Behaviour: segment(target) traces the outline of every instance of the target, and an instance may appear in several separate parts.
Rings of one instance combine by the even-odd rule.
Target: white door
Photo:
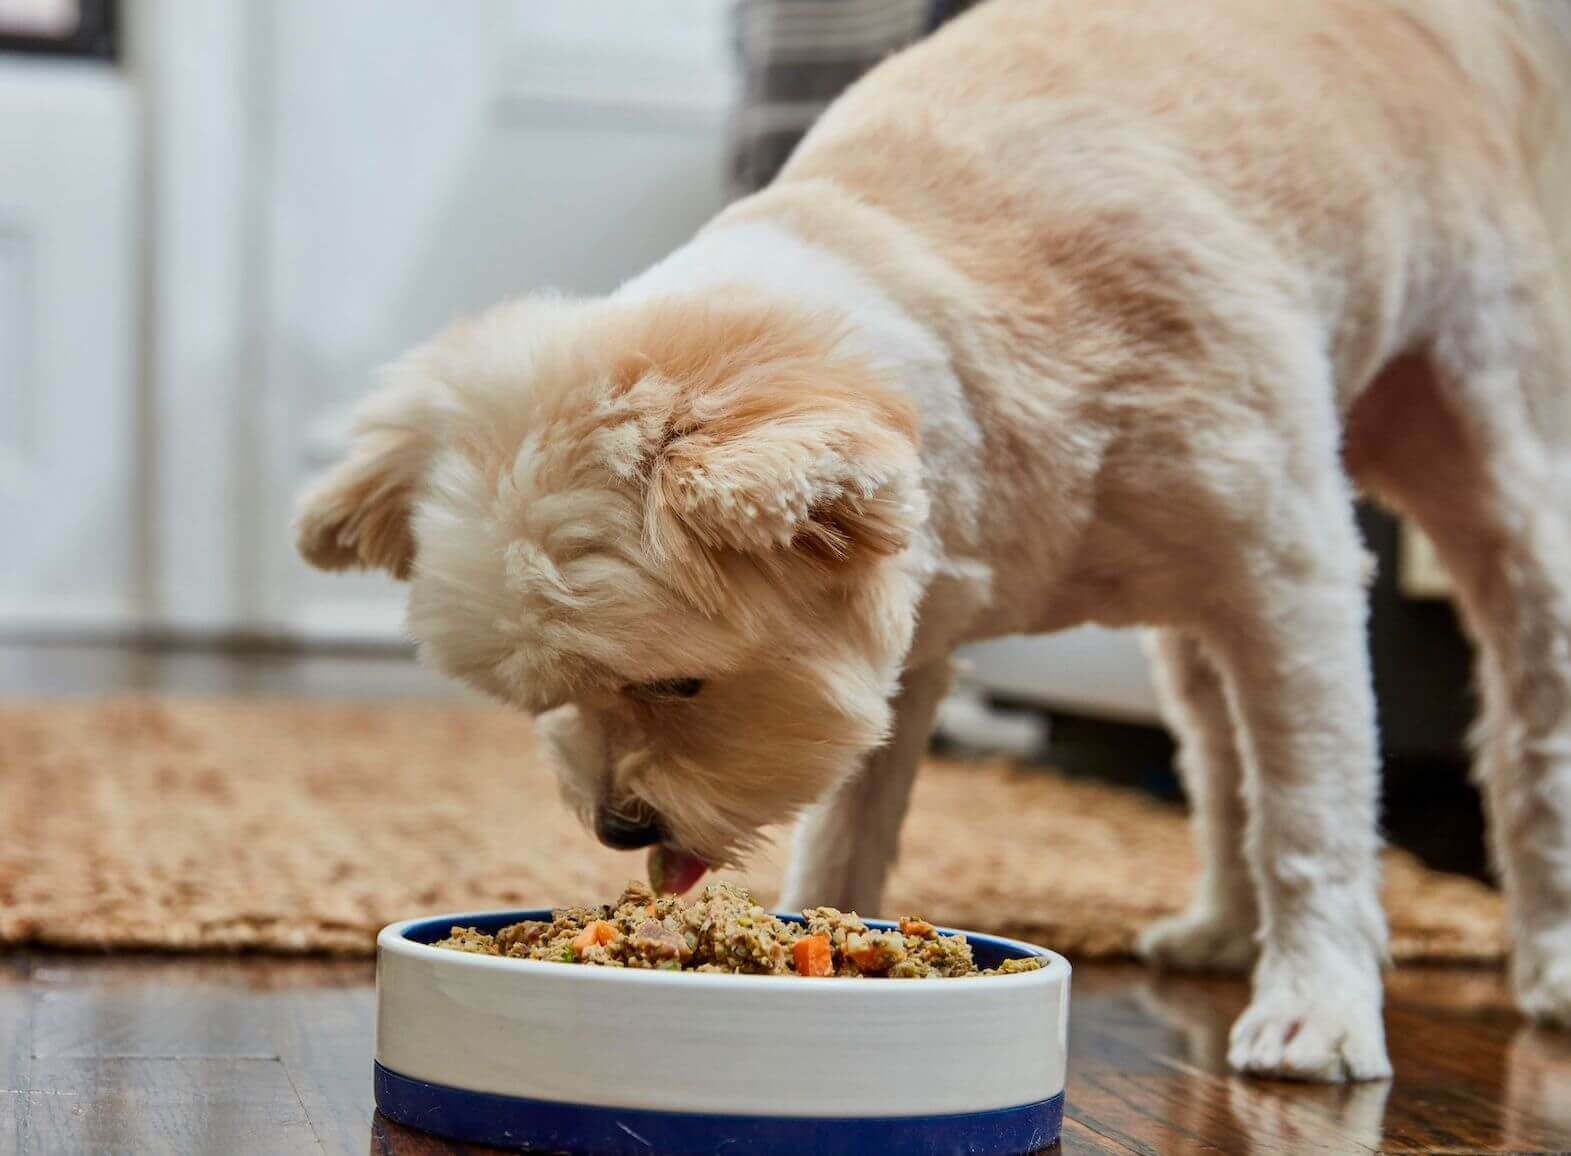
[[[136,125],[130,85],[111,64],[9,58],[0,64],[0,633],[37,629],[124,628],[142,620],[138,560],[143,512],[138,464],[137,370],[134,333],[137,296],[135,207]]]

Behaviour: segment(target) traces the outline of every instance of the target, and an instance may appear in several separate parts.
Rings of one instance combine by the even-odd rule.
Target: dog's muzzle
[[[597,837],[606,846],[620,850],[632,850],[647,847],[660,842],[665,836],[659,820],[650,815],[632,816],[614,808],[603,806],[596,810],[594,821],[594,830]]]

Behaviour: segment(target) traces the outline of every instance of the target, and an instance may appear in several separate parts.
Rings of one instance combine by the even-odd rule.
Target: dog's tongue
[[[662,845],[658,845],[651,849],[648,858],[648,873],[650,884],[657,893],[670,894],[681,894],[691,889],[708,869],[708,863],[693,854]]]

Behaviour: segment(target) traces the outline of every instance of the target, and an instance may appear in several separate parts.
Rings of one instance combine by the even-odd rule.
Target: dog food
[[[1042,962],[1034,958],[1008,959],[995,969],[979,972],[965,936],[939,934],[932,924],[909,916],[901,919],[897,930],[871,929],[857,915],[826,907],[804,910],[804,924],[783,921],[759,906],[745,889],[722,881],[710,884],[695,901],[656,893],[643,883],[631,882],[614,905],[557,909],[550,921],[525,921],[501,928],[494,936],[457,925],[435,946],[451,950],[546,961],[661,970],[825,977],[937,978],[1003,974],[1036,970]]]

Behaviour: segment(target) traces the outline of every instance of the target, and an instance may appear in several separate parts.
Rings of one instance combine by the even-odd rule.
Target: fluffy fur
[[[376,565],[411,577],[410,626],[437,665],[542,718],[574,805],[656,815],[670,843],[719,863],[741,856],[761,826],[805,807],[784,901],[875,908],[952,649],[965,640],[1093,622],[1158,627],[1154,657],[1183,753],[1206,870],[1189,913],[1150,929],[1143,950],[1172,966],[1254,966],[1254,998],[1234,1028],[1230,1058],[1239,1069],[1329,1080],[1388,1075],[1383,1035],[1374,712],[1364,637],[1366,559],[1351,514],[1355,483],[1416,519],[1437,543],[1478,646],[1485,705],[1478,759],[1516,932],[1515,982],[1523,1008],[1548,1020],[1571,1021],[1571,499],[1561,475],[1571,424],[1571,323],[1565,269],[1568,46],[1549,5],[1505,0],[1332,0],[1267,6],[1253,0],[993,0],[862,80],[825,115],[772,187],[728,209],[687,247],[605,300],[509,304],[443,335],[396,366],[347,460],[303,500],[300,549],[320,566]],[[651,684],[701,677],[696,698],[650,697]]]
[[[564,782],[570,800],[587,814],[598,804],[662,815],[675,841],[717,864],[734,860],[759,827],[816,799],[887,733],[888,700],[911,636],[916,585],[885,561],[902,552],[923,514],[913,406],[845,343],[842,322],[761,299],[670,296],[648,305],[550,300],[508,305],[452,329],[392,367],[390,384],[365,407],[354,452],[304,499],[300,548],[317,565],[368,564],[406,573],[415,546],[409,624],[431,661],[488,693],[535,713],[574,773]],[[707,680],[700,701],[653,704],[624,694],[629,687],[689,676]],[[421,501],[410,503],[409,474],[420,476]],[[793,650],[814,655],[812,662],[780,663]]]

